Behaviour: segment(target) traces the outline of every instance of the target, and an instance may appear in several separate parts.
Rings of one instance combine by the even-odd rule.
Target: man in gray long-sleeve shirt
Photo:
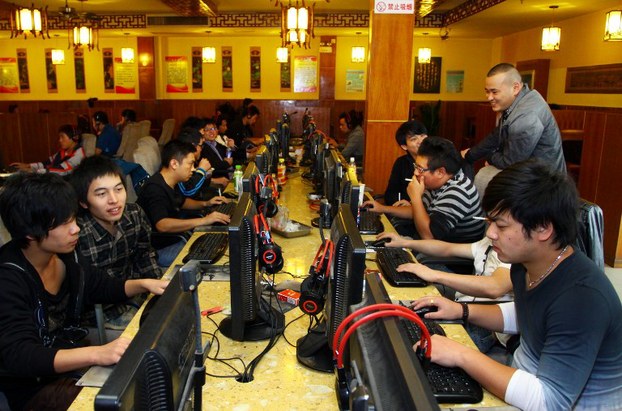
[[[522,83],[521,76],[514,66],[508,63],[501,63],[491,68],[487,75],[485,87],[486,97],[492,108],[498,115],[497,125],[493,131],[479,143],[473,147],[462,151],[463,158],[472,163],[484,158],[490,166],[482,168],[475,179],[475,184],[481,194],[492,177],[501,170],[515,163],[531,158],[539,158],[546,161],[555,171],[566,172],[565,160],[563,153],[559,128],[547,103],[536,90],[530,90],[527,85]]]

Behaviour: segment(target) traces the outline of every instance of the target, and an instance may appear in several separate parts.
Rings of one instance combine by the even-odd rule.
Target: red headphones
[[[260,269],[265,269],[266,273],[274,274],[280,271],[283,267],[284,262],[280,246],[273,242],[271,236],[270,229],[263,214],[259,213],[254,216],[255,231],[258,239],[258,245],[259,251],[258,260]]]
[[[326,239],[320,246],[312,264],[309,270],[309,276],[301,283],[301,295],[299,301],[299,308],[305,313],[309,315],[316,315],[320,313],[324,307],[326,290],[327,287],[329,270],[332,265],[334,253],[334,243],[330,240]]]
[[[270,174],[266,174],[262,182],[261,176],[257,176],[255,180],[255,191],[257,195],[257,209],[260,214],[263,214],[268,217],[274,217],[278,211],[278,199],[279,195],[276,183]]]

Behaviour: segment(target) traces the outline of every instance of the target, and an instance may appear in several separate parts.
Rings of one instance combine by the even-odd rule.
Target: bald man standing
[[[475,179],[475,184],[481,194],[493,175],[513,164],[531,158],[538,158],[546,161],[554,171],[566,172],[560,132],[554,117],[547,103],[537,90],[530,90],[527,84],[523,84],[520,73],[514,66],[508,63],[500,63],[493,67],[487,74],[485,85],[485,93],[493,111],[497,113],[497,125],[493,131],[474,147],[462,151],[462,156],[471,163],[484,158],[489,165],[481,169]]]

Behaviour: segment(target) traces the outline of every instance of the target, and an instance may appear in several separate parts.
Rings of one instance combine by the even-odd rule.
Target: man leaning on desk
[[[604,273],[587,257],[573,246],[576,235],[576,217],[578,209],[578,197],[574,183],[564,174],[552,170],[540,160],[529,160],[506,168],[493,178],[486,190],[482,205],[490,223],[487,233],[500,260],[511,264],[511,277],[515,298],[514,302],[493,305],[461,304],[436,296],[425,297],[413,302],[413,309],[437,305],[438,311],[425,315],[432,319],[458,319],[496,331],[521,334],[520,345],[515,352],[512,367],[503,365],[477,351],[438,335],[432,337],[432,361],[445,366],[456,366],[462,368],[492,393],[510,404],[526,410],[622,410],[622,308],[619,297]]]
[[[214,197],[207,201],[199,201],[184,196],[179,190],[178,183],[188,181],[192,175],[194,167],[196,149],[192,144],[176,140],[172,140],[163,147],[162,154],[162,169],[148,180],[138,194],[137,203],[143,208],[153,227],[157,232],[168,233],[184,233],[197,227],[217,223],[227,224],[230,220],[230,216],[215,211],[203,216],[201,213],[206,207],[228,202],[229,200],[221,196]],[[160,266],[166,267],[170,266],[185,243],[181,241],[158,250],[159,257],[158,262]]]

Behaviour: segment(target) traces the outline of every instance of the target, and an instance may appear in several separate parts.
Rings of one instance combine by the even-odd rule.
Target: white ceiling
[[[503,2],[454,24],[449,27],[451,38],[493,38],[516,32],[550,24],[553,20],[558,21],[605,9],[622,8],[622,0],[566,0],[562,1],[524,0],[505,0]],[[69,0],[68,5],[79,11],[85,11],[102,14],[128,14],[137,13],[151,15],[175,15],[173,11],[160,0],[87,0],[83,2],[75,0]],[[279,8],[275,6],[276,0],[210,0],[216,7],[218,12],[227,13],[242,11],[278,12]],[[324,11],[369,11],[370,0],[304,0],[308,4],[315,3],[315,9],[318,14]],[[168,32],[195,34],[211,30],[211,35],[233,35],[233,29],[221,29],[206,27],[170,27],[163,28],[149,28],[144,31],[130,30],[132,35],[146,35]],[[278,35],[278,29],[237,28],[234,35],[259,36]],[[316,29],[316,35],[328,34],[347,35],[354,35],[358,32],[366,33],[365,29]],[[36,6],[47,5],[50,16],[65,5],[65,0],[34,0]],[[466,0],[441,0],[439,11],[452,9]],[[12,3],[24,6],[31,6],[33,0],[13,0]],[[429,32],[431,36],[438,34],[437,29],[422,29],[416,28],[415,33]],[[104,30],[101,34],[105,36],[124,34]],[[549,6],[554,4],[560,7],[554,12],[550,11]]]

